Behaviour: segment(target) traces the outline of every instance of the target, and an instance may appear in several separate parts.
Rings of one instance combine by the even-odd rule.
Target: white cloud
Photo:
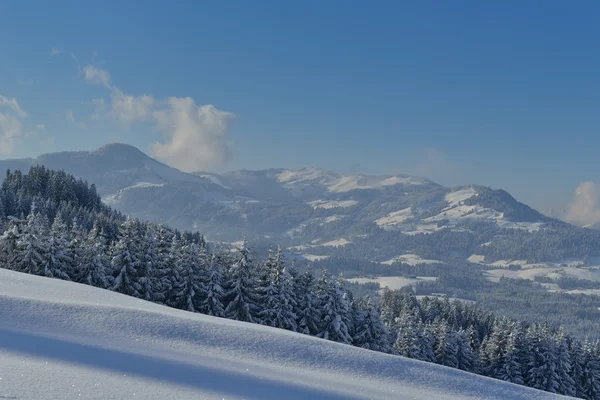
[[[110,80],[110,75],[107,70],[97,68],[91,65],[88,65],[83,68],[83,71],[86,82],[101,85],[107,88],[111,89]]]
[[[36,130],[40,132],[44,132],[46,129],[45,125],[43,124],[37,124],[36,126]]]
[[[152,144],[153,155],[175,167],[188,171],[195,171],[207,168],[229,160],[232,154],[230,143],[227,139],[227,126],[230,120],[235,117],[232,113],[218,109],[211,105],[197,105],[191,97],[173,97],[160,101],[148,94],[138,95],[127,94],[111,83],[109,72],[88,64],[83,70],[85,81],[89,84],[100,85],[110,90],[110,99],[99,98],[92,100],[95,109],[90,119],[97,120],[107,117],[120,122],[127,126],[137,122],[154,123],[165,139]],[[77,123],[72,113],[66,116],[73,122]]]
[[[28,114],[21,108],[18,102],[15,98],[10,98],[0,95],[0,154],[5,155],[12,153],[15,147],[23,138],[33,136],[38,134],[39,129],[27,132],[21,120],[28,118]]]
[[[49,54],[52,56],[56,56],[62,53],[62,51],[58,49],[53,47],[52,49],[51,47]]]
[[[24,131],[22,123],[16,116],[0,112],[0,154],[5,155],[12,153],[16,145],[24,135]]]
[[[218,109],[211,105],[197,106],[194,100],[188,97],[184,98],[171,97],[167,100],[168,108],[155,111],[153,115],[165,139],[163,143],[156,142],[152,145],[153,155],[175,167],[188,172],[201,170],[229,160],[231,156],[231,148],[227,140],[227,125],[231,119],[235,117],[232,113]]]
[[[0,95],[0,106],[6,106],[10,108],[19,118],[27,118],[27,114],[26,112],[22,110],[17,101],[15,98],[10,99]]]
[[[127,95],[117,88],[112,88],[110,109],[108,113],[112,117],[126,124],[146,120],[151,117],[152,111],[155,104],[154,98],[150,95],[143,95],[139,96]]]
[[[595,224],[600,222],[600,189],[596,183],[587,181],[582,183],[576,188],[573,199],[567,210],[564,219],[568,222],[581,226],[586,226]]]

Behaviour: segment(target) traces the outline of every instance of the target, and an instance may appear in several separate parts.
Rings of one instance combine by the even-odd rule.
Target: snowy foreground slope
[[[532,399],[561,398],[546,393],[434,365],[369,351],[285,331],[175,310],[100,289],[0,269],[0,399],[129,399],[133,398],[148,399],[335,399],[358,398],[389,399]]]

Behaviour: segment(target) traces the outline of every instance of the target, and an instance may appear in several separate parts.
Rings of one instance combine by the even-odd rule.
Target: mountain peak
[[[129,159],[149,159],[150,157],[136,147],[128,144],[120,143],[111,143],[103,146],[96,150],[91,152],[91,154],[99,156],[106,156]]]

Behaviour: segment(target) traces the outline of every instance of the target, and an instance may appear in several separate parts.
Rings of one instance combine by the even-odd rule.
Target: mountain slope
[[[148,399],[186,398],[323,399],[369,398],[386,399],[455,399],[468,398],[491,399],[541,399],[562,398],[547,393],[434,365],[369,351],[285,331],[175,310],[96,288],[4,270],[0,271],[0,398],[27,399],[56,399],[60,398],[117,399],[137,397]]]
[[[534,263],[548,262],[561,263],[568,259],[583,264],[600,255],[600,233],[575,227],[543,215],[515,199],[508,192],[475,185],[447,188],[423,178],[400,175],[371,176],[365,175],[344,175],[318,168],[289,169],[243,170],[220,174],[202,172],[188,174],[158,162],[134,147],[122,144],[111,144],[90,152],[67,152],[47,154],[31,159],[0,161],[0,169],[26,169],[30,165],[41,164],[53,169],[62,169],[95,184],[105,203],[128,215],[156,222],[164,222],[181,230],[199,230],[211,241],[234,242],[245,236],[254,243],[279,244],[295,252],[298,259],[322,259],[334,256],[352,257],[367,261],[386,262],[417,256],[427,260],[473,262],[488,264],[496,261]]]

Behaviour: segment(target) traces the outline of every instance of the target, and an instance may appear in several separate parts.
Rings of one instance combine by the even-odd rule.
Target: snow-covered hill
[[[0,398],[5,399],[198,399],[518,399],[562,398],[547,393],[430,364],[356,348],[277,329],[232,321],[171,309],[111,292],[68,282],[0,270]]]

